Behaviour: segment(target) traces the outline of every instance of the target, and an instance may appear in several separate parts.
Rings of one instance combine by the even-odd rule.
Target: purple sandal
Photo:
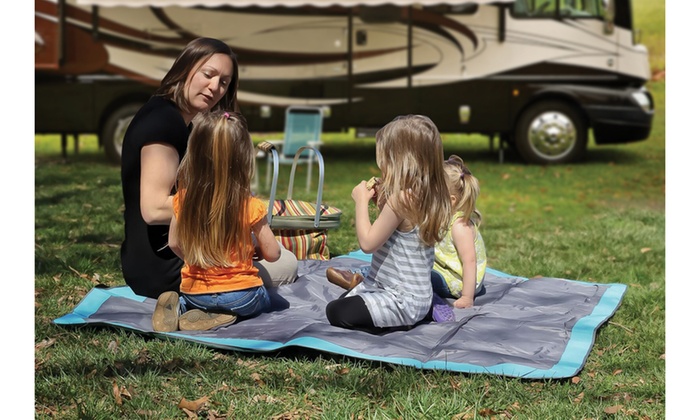
[[[455,317],[454,312],[452,308],[449,304],[436,294],[434,292],[432,303],[432,317],[434,321],[439,323],[446,322],[450,322],[455,321]]]

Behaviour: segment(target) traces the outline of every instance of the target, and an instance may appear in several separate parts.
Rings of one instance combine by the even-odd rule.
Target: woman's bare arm
[[[281,250],[279,244],[272,231],[266,217],[264,217],[253,226],[253,233],[257,241],[256,253],[268,262],[275,262],[281,257]]]
[[[171,192],[176,180],[179,161],[177,150],[172,146],[162,143],[152,143],[144,146],[141,151],[140,203],[141,214],[146,223],[150,225],[165,225],[169,224],[173,215],[172,199]]]

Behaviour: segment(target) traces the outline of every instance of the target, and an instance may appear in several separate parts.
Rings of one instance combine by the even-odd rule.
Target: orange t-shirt
[[[263,285],[262,279],[258,275],[258,270],[253,264],[254,248],[252,244],[245,252],[245,259],[237,262],[228,267],[213,267],[206,269],[185,262],[181,271],[182,280],[180,288],[181,292],[189,294],[205,294],[241,290]],[[248,223],[250,227],[267,215],[267,208],[260,199],[251,196],[248,206]],[[176,219],[180,210],[180,191],[173,197],[173,207]],[[232,258],[236,257],[232,253]]]

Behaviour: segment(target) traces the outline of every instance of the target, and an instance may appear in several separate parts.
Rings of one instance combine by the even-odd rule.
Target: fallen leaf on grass
[[[207,420],[224,420],[228,417],[219,414],[215,411],[213,410],[209,410],[207,413]]]
[[[256,367],[258,364],[257,362],[253,361],[245,361],[239,358],[236,362],[237,365],[245,367],[252,368]]]
[[[112,340],[108,345],[107,349],[113,353],[116,353],[118,348],[118,341],[116,340]]]
[[[255,382],[258,386],[262,387],[265,385],[260,376],[258,373],[253,373],[252,372],[251,377]]]
[[[643,248],[639,251],[642,253],[646,253],[652,250],[651,248],[646,247],[644,248]]]
[[[465,420],[474,418],[474,411],[473,407],[468,407],[464,412],[454,415],[451,420]]]
[[[605,413],[610,414],[615,414],[620,410],[622,409],[622,405],[617,405],[613,406],[610,406],[605,408],[604,411]]]
[[[619,374],[623,372],[623,370],[622,369],[618,369],[614,371],[613,374],[614,376]]]
[[[51,346],[56,342],[56,338],[48,338],[50,339],[45,339],[35,345],[35,351],[38,350],[50,347]]]
[[[576,376],[571,379],[571,380],[572,383],[576,384],[580,383],[581,380],[580,377]]]
[[[113,380],[113,395],[115,399],[116,404],[120,406],[123,404],[123,399],[131,400],[131,396],[130,392],[123,386],[119,387],[116,381],[117,380]]]
[[[86,279],[90,277],[87,274],[83,273],[81,273],[72,267],[70,266],[68,266],[69,269],[75,273],[78,277]]]
[[[205,396],[193,401],[188,400],[183,397],[178,404],[179,409],[187,410],[195,413],[204,407],[204,405],[208,403],[209,397]]]
[[[497,414],[497,412],[489,408],[487,408],[479,410],[479,415],[484,416],[492,416]]]
[[[265,402],[269,404],[274,404],[279,402],[279,400],[269,395],[264,395],[266,396],[260,395],[255,395],[252,400],[255,402]]]
[[[196,412],[193,412],[193,411],[183,407],[181,409],[186,415],[188,419],[194,419],[198,418],[198,416]]]
[[[586,393],[582,392],[578,394],[576,398],[574,398],[573,402],[577,404],[581,402],[583,399]]]

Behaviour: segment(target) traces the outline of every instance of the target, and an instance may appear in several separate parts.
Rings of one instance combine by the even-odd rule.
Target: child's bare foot
[[[363,277],[360,273],[353,273],[350,271],[344,270],[340,270],[330,267],[326,272],[327,279],[332,283],[345,289],[346,290],[350,290],[365,279]]]

